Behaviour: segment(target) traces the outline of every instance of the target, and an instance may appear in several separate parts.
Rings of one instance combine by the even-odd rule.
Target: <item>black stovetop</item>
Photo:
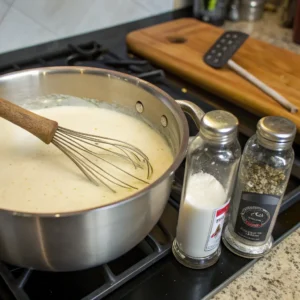
[[[24,269],[0,263],[0,299],[34,300],[67,299],[81,299],[90,300],[106,298],[111,300],[120,299],[128,300],[141,299],[198,299],[212,295],[223,287],[244,270],[253,264],[256,260],[248,260],[234,255],[224,247],[220,259],[217,264],[208,269],[195,271],[186,268],[177,263],[171,253],[171,242],[175,234],[184,166],[182,165],[176,173],[176,182],[165,211],[160,221],[143,242],[123,256],[114,261],[102,266],[83,271],[63,273],[42,272]],[[185,90],[167,78],[164,71],[156,68],[146,61],[126,54],[125,35],[131,30],[176,18],[190,16],[191,11],[187,9],[173,13],[169,13],[156,17],[108,29],[5,54],[0,56],[0,75],[17,70],[44,66],[73,65],[98,67],[116,70],[134,75],[155,84],[176,99],[184,99],[192,101],[198,105],[205,111],[213,110],[214,106],[209,104],[199,97]],[[299,224],[299,204],[300,193],[299,180],[291,178],[286,197],[276,224],[273,235],[277,243]],[[243,146],[248,137],[240,133],[240,141]],[[191,134],[196,134],[196,127],[189,121]]]

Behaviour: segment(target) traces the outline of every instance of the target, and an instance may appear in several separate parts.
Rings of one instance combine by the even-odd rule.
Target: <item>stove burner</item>
[[[81,61],[90,60],[94,60],[96,59],[108,51],[96,42],[93,41],[86,44],[76,46],[78,45],[68,44],[69,49],[73,52],[66,59],[66,64],[69,65],[74,65],[76,62]]]

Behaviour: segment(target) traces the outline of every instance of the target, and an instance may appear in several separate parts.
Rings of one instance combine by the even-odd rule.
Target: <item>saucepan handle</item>
[[[191,116],[192,119],[195,123],[198,129],[200,129],[200,126],[201,120],[204,115],[205,114],[203,110],[198,107],[197,105],[190,101],[182,100],[176,100],[176,101],[180,106],[182,110],[186,113]]]
[[[189,115],[190,115],[192,119],[196,125],[199,130],[200,128],[200,126],[201,120],[205,114],[203,110],[198,107],[197,105],[192,102],[184,100],[176,100],[176,101],[180,106],[183,111],[184,112]],[[179,183],[174,180],[172,186],[172,190],[180,194],[182,189],[182,184]],[[192,142],[195,137],[193,136],[192,135],[189,139],[189,144]]]
[[[183,111],[187,114],[191,116],[192,119],[196,125],[199,130],[200,128],[200,126],[201,120],[204,115],[205,114],[203,110],[198,107],[197,105],[190,101],[182,100],[176,100],[176,101],[180,106]],[[189,142],[190,143],[194,138],[195,137],[190,137]]]

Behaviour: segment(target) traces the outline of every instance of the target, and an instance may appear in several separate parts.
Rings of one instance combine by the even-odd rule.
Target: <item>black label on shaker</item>
[[[278,196],[262,194],[243,192],[242,195],[235,227],[235,233],[245,239],[252,241],[265,241],[266,236],[278,203],[280,199]]]

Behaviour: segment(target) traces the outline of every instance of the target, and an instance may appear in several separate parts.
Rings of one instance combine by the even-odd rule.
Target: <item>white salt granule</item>
[[[185,199],[181,203],[176,238],[180,248],[186,255],[193,257],[205,257],[215,252],[218,246],[220,238],[220,234],[214,238],[210,238],[213,222],[217,221],[215,218],[216,210],[223,206],[227,199],[227,194],[220,182],[216,178],[209,174],[200,172],[202,173],[195,173],[189,177],[186,189]],[[219,226],[223,227],[223,222],[221,222]]]

